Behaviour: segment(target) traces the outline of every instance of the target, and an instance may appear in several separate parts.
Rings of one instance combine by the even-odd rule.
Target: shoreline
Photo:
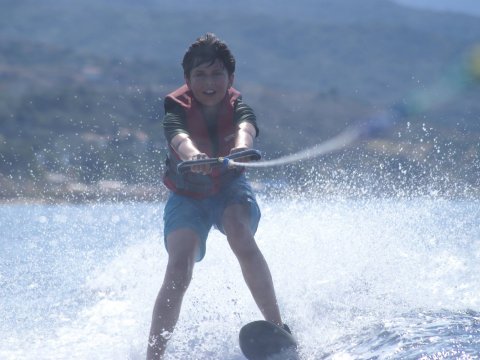
[[[432,191],[420,188],[416,189],[372,189],[365,191],[361,188],[356,189],[346,188],[341,184],[322,186],[311,188],[301,188],[284,184],[284,186],[271,186],[255,182],[250,182],[255,193],[259,198],[272,199],[323,199],[329,201],[347,199],[391,199],[395,200],[406,199],[455,200],[480,201],[480,190],[460,191],[455,191],[451,189],[443,189]],[[157,186],[133,185],[119,189],[100,189],[96,186],[91,187],[88,191],[44,191],[37,189],[37,191],[23,191],[7,194],[0,192],[0,205],[74,205],[108,203],[161,203],[167,200],[169,191],[165,186]]]
[[[169,191],[162,185],[158,186],[143,184],[136,184],[132,185],[114,181],[101,181],[97,183],[89,185],[81,183],[47,184],[23,184],[19,186],[11,186],[7,189],[0,189],[0,204],[77,204],[107,202],[158,202],[166,200]]]

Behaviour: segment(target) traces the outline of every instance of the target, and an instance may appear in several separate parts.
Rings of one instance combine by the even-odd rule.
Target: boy
[[[165,100],[164,130],[169,147],[164,183],[171,191],[164,210],[164,236],[169,258],[163,283],[155,303],[147,351],[147,360],[162,359],[168,339],[173,331],[179,316],[182,300],[191,279],[195,262],[201,260],[205,253],[205,244],[209,230],[214,225],[225,235],[230,246],[239,261],[244,278],[256,303],[265,319],[283,327],[269,268],[255,241],[254,237],[260,217],[260,211],[251,188],[241,169],[220,169],[207,166],[193,166],[191,171],[183,175],[177,174],[176,165],[182,161],[223,156],[251,148],[258,133],[255,116],[251,108],[242,102],[240,93],[232,87],[236,62],[227,45],[213,34],[207,33],[191,45],[184,56],[182,64],[186,84],[167,96]]]

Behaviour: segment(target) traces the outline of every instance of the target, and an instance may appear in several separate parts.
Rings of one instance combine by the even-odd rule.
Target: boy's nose
[[[213,77],[209,76],[207,76],[206,79],[206,84],[208,85],[212,85],[214,82]]]

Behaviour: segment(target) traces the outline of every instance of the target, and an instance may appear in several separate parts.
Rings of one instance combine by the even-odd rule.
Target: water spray
[[[360,141],[372,139],[387,133],[397,121],[413,116],[418,115],[435,108],[457,96],[480,81],[480,43],[471,48],[459,62],[455,64],[440,78],[429,87],[411,93],[406,99],[393,105],[390,110],[382,111],[372,115],[368,120],[362,123],[350,126],[331,139],[295,153],[274,159],[251,162],[235,161],[241,159],[260,160],[260,153],[255,150],[249,150],[224,157],[181,162],[178,166],[178,172],[185,172],[192,166],[196,165],[209,164],[213,166],[260,168],[285,165],[325,155],[340,150]]]

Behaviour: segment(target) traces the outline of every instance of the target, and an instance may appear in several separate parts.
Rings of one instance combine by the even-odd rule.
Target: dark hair
[[[213,64],[218,58],[224,65],[229,75],[233,74],[235,70],[235,59],[225,42],[221,41],[214,33],[207,33],[197,39],[193,44],[191,44],[184,56],[182,63],[185,76],[188,78],[193,68],[205,63]]]

